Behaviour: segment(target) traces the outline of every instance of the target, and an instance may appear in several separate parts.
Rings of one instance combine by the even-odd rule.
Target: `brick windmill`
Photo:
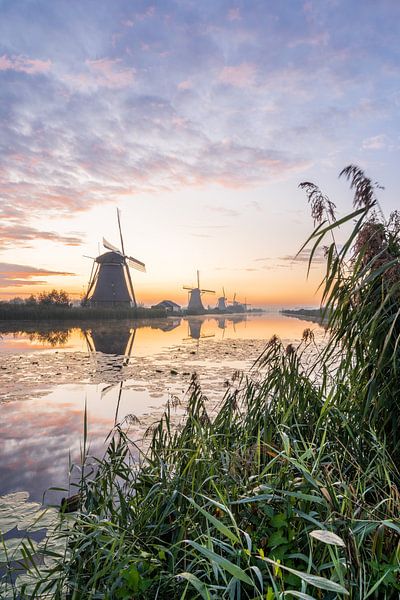
[[[184,289],[188,290],[189,295],[188,308],[187,310],[188,314],[203,314],[205,311],[202,301],[201,296],[205,293],[210,293],[214,294],[216,291],[200,288],[200,281],[199,272],[197,269],[197,287],[183,286],[183,290]]]
[[[110,251],[100,255],[94,259],[87,292],[84,299],[83,304],[88,304],[94,306],[132,306],[136,308],[137,304],[130,272],[130,268],[145,272],[145,264],[125,253],[124,243],[122,233],[120,215],[119,209],[117,209],[117,216],[121,245],[121,250],[111,244],[103,238],[103,246]]]

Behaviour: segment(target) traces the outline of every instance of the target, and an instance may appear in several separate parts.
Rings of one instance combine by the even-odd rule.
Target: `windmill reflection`
[[[231,315],[233,316],[226,317],[226,316],[217,318],[217,324],[219,329],[222,329],[222,338],[223,340],[225,335],[225,331],[229,325],[232,325],[234,333],[236,333],[236,324],[248,321],[246,315]]]
[[[94,353],[98,352],[104,354],[109,354],[129,360],[132,352],[134,340],[136,332],[136,327],[132,328],[126,327],[101,327],[97,326],[83,331],[86,341],[89,353]]]
[[[137,327],[130,328],[129,326],[114,325],[113,327],[96,326],[82,331],[86,340],[88,351],[97,366],[98,362],[98,353],[105,355],[113,355],[114,358],[108,366],[114,373],[119,370],[118,381],[104,387],[101,393],[101,399],[108,392],[118,386],[118,392],[114,422],[117,424],[118,420],[118,414],[122,396],[122,392],[125,379],[122,370],[129,364],[132,354]],[[100,359],[99,370],[104,373],[104,363]]]
[[[215,337],[215,334],[202,334],[201,331],[202,327],[204,324],[204,320],[200,319],[193,318],[187,317],[188,329],[188,338],[197,340],[205,338]]]

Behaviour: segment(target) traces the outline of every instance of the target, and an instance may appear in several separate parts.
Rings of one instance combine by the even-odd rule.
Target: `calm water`
[[[320,341],[324,337],[320,325],[274,313],[248,316],[175,318],[139,323],[134,327],[125,323],[88,324],[82,328],[59,326],[37,328],[35,324],[24,323],[0,332],[0,494],[21,490],[29,491],[32,499],[41,500],[44,492],[51,486],[64,487],[68,485],[70,463],[79,462],[83,429],[84,406],[87,408],[90,451],[91,455],[101,455],[104,450],[104,440],[116,421],[130,419],[132,436],[139,439],[147,427],[161,415],[167,399],[173,396],[182,401],[177,413],[183,413],[185,395],[192,373],[197,372],[205,391],[215,402],[222,398],[226,381],[235,369],[248,369],[263,349],[265,342],[275,333],[286,343],[300,341],[304,328],[311,327]],[[66,493],[52,492],[45,496],[50,503]],[[140,422],[134,421],[129,415],[134,415]]]

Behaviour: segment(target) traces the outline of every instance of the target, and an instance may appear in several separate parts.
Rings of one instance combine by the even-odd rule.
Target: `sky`
[[[318,304],[317,286],[323,275],[323,258],[320,254],[307,280],[307,254],[293,258],[314,227],[306,198],[298,183],[307,180],[317,183],[337,205],[339,216],[351,210],[351,195],[346,182],[337,177],[342,168],[354,162],[385,187],[379,198],[385,214],[398,207],[400,81],[399,2],[395,0],[242,0],[166,0],[155,2],[136,0],[0,0],[0,298],[6,299],[61,287],[79,299],[87,285],[93,257],[104,251],[102,238],[119,245],[116,207],[120,207],[126,252],[147,264],[147,273],[131,272],[138,301],[149,305],[166,298],[185,304],[188,298],[181,285],[194,285],[198,268],[202,286],[217,292],[204,296],[204,303],[213,305],[224,287],[227,295],[257,306],[312,306]]]

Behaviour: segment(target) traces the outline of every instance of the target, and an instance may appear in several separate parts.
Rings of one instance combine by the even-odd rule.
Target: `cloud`
[[[384,135],[394,130],[396,113],[393,74],[399,70],[396,61],[398,41],[392,29],[400,8],[387,2],[383,10],[370,3],[364,12],[350,6],[346,16],[329,2],[288,8],[287,3],[275,3],[268,11],[262,2],[245,11],[243,3],[223,2],[210,4],[166,1],[152,5],[118,1],[93,11],[90,3],[82,3],[78,12],[70,3],[62,1],[60,11],[52,11],[45,1],[39,19],[30,2],[22,13],[15,2],[2,3],[0,23],[2,54],[0,61],[0,201],[21,210],[18,222],[1,223],[5,238],[12,241],[20,231],[23,245],[39,236],[64,243],[78,243],[78,235],[59,236],[53,231],[40,231],[30,219],[44,214],[63,218],[104,203],[146,194],[219,185],[233,190],[294,178],[317,161],[321,164],[332,156],[338,169],[355,152],[353,127],[357,127],[357,139],[364,139],[364,149],[377,149],[385,141],[378,136],[368,138],[373,126]],[[380,26],[372,45],[369,24],[379,17]]]
[[[228,208],[221,206],[216,206],[218,205],[214,206],[207,206],[208,210],[218,213],[224,216],[232,217],[236,217],[241,216],[239,212],[233,209]]]
[[[50,60],[33,59],[22,56],[12,56],[10,57],[4,54],[0,58],[0,71],[13,71],[25,73],[31,75],[46,73],[51,69],[52,64]]]
[[[290,48],[295,48],[302,45],[309,46],[325,46],[329,43],[330,37],[329,33],[326,31],[321,31],[323,32],[318,32],[305,37],[300,37],[292,39],[288,44]]]
[[[178,86],[177,86],[179,90],[188,90],[193,88],[193,83],[188,79],[180,82],[179,82]]]
[[[261,204],[257,201],[254,200],[247,203],[247,205],[248,207],[253,209],[257,211],[257,212],[261,212],[262,210]]]
[[[283,261],[292,262],[301,262],[308,263],[310,258],[311,251],[307,249],[304,249],[296,255],[288,255],[280,257],[279,260]],[[313,256],[312,264],[325,264],[326,260],[325,251],[323,248],[317,248]]]
[[[122,59],[118,58],[115,59],[105,58],[89,60],[85,60],[86,70],[74,73],[68,73],[62,77],[66,83],[81,91],[89,92],[96,88],[101,87],[117,90],[131,86],[134,83],[136,70],[133,68],[123,66]]]
[[[42,230],[24,223],[30,216],[21,208],[4,204],[0,209],[0,249],[17,246],[30,247],[34,241],[41,240],[46,240],[71,246],[78,246],[82,244],[82,234],[63,235],[56,232]]]
[[[104,59],[92,60],[87,60],[86,63],[94,74],[97,82],[98,83],[107,87],[118,89],[132,84],[134,80],[135,70],[136,69],[123,67],[121,65],[123,59],[112,59],[102,58]]]
[[[38,280],[37,277],[50,276],[73,276],[75,273],[56,271],[24,265],[2,262],[0,265],[0,288],[9,287],[22,287],[28,285],[39,285],[46,284],[46,280]]]
[[[365,139],[362,143],[362,149],[367,150],[380,150],[384,149],[389,145],[389,141],[387,136],[383,134],[378,135]]]
[[[246,63],[245,62],[235,66],[225,66],[219,74],[218,78],[220,82],[234,86],[239,88],[246,87],[254,83],[255,78],[257,70],[256,64]]]
[[[228,20],[231,21],[237,21],[241,20],[240,8],[236,7],[234,8],[229,9],[228,14]]]

